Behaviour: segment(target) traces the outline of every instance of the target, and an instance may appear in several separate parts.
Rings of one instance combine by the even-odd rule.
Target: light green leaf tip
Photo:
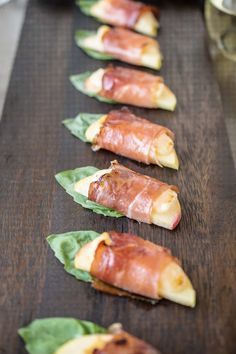
[[[103,116],[103,114],[102,114],[101,114],[80,113],[73,119],[67,119],[62,122],[69,131],[75,136],[81,140],[85,142],[89,142],[88,141],[85,134],[89,126]]]
[[[76,0],[76,5],[79,6],[81,11],[86,15],[91,16],[91,9],[93,5],[97,3],[97,0]]]
[[[64,269],[70,274],[74,276],[78,279],[87,282],[92,282],[92,277],[88,272],[76,269],[74,265],[74,260],[77,253],[82,246],[98,237],[99,233],[92,231],[74,231],[60,234],[53,234],[47,237],[47,242],[48,242],[56,257],[64,265]]]

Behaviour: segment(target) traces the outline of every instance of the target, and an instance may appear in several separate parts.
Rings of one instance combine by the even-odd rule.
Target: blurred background
[[[206,41],[220,88],[223,104],[226,123],[235,162],[236,160],[236,141],[234,138],[236,130],[236,0],[195,0],[196,4],[201,12],[206,25]],[[0,0],[0,119],[1,117],[10,75],[20,36],[21,30],[24,20],[28,0]],[[153,1],[151,2],[161,6],[162,1]],[[53,0],[54,4],[63,0]],[[186,3],[190,2],[186,0]]]
[[[12,66],[16,52],[21,30],[23,23],[27,4],[27,0],[0,0],[0,119],[2,115],[2,111],[7,89]]]

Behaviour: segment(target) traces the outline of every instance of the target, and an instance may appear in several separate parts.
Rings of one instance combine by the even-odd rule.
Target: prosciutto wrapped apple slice
[[[37,354],[41,353],[46,354],[128,354],[161,354],[160,352],[145,342],[123,330],[122,325],[117,323],[113,324],[107,329],[88,321],[84,321],[72,318],[55,317],[55,318],[36,319],[26,327],[20,329],[19,334],[25,342],[26,348],[30,354]]]
[[[154,124],[147,120],[139,117],[135,115],[124,106],[121,110],[114,110],[103,116],[87,127],[85,134],[86,140],[93,144],[93,150],[95,151],[101,148],[111,151],[116,154],[121,155],[146,164],[156,164],[161,167],[165,166],[174,169],[178,169],[179,163],[177,155],[174,146],[174,135],[168,128],[155,124]],[[70,130],[70,122],[67,121],[69,128]],[[82,121],[78,121],[77,125]],[[72,124],[76,124],[74,121]]]
[[[157,8],[153,6],[146,5],[140,2],[129,0],[100,0],[96,1],[92,0],[78,0],[77,2],[83,12],[87,15],[95,17],[102,22],[110,24],[115,26],[119,26],[129,28],[142,33],[152,36],[156,36],[159,25],[157,17],[159,12]]]
[[[169,250],[131,234],[111,231],[100,234],[94,231],[89,230],[87,231],[74,231],[61,234],[53,234],[47,237],[47,240],[56,257],[63,264],[66,271],[77,279],[86,282],[90,282],[95,289],[116,296],[128,297],[143,301],[147,301],[154,304],[162,298],[187,306],[194,307],[196,300],[196,295],[191,282],[183,270],[178,260],[173,256]]]
[[[181,209],[177,194],[179,188],[169,185],[151,177],[137,173],[129,169],[113,160],[109,169],[101,170],[90,176],[82,179],[74,184],[74,190],[78,193],[86,197],[91,201],[108,208],[114,210],[127,217],[144,223],[153,224],[172,230],[177,226],[181,218]]]
[[[176,98],[174,94],[165,84],[161,77],[137,70],[121,67],[108,66],[107,68],[103,69],[101,68],[94,72],[86,72],[82,74],[71,76],[71,81],[75,88],[91,97],[96,97],[98,100],[110,103],[120,103],[149,108],[160,108],[172,111],[176,108]]]
[[[85,51],[89,55],[97,59],[101,59],[105,60],[112,59],[118,59],[124,62],[140,66],[143,66],[158,70],[161,66],[162,59],[162,55],[157,41],[149,37],[135,33],[129,30],[117,27],[113,28],[103,25],[96,31],[98,32],[78,30],[76,33],[75,37],[77,45]]]
[[[153,300],[168,299],[177,303],[191,307],[195,307],[195,292],[189,279],[182,269],[178,260],[172,256],[170,251],[134,235],[112,231],[103,233],[94,240],[84,245],[78,252],[75,258],[75,268],[89,272],[93,277],[93,287],[102,291],[117,295],[127,295],[126,293],[139,295]],[[113,286],[110,289],[106,284]]]

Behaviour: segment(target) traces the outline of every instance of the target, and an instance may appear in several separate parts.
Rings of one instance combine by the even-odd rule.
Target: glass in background
[[[210,39],[210,49],[213,56],[217,55],[218,51],[222,52],[224,56],[232,60],[236,61],[236,0],[206,0],[205,5],[205,16],[207,28]]]
[[[220,89],[224,111],[224,117],[226,125],[235,166],[236,166],[236,138],[235,140],[236,132],[236,0],[205,0],[205,17],[209,40],[209,48],[211,56],[213,60],[214,66]]]
[[[0,0],[0,6],[10,1],[11,0]]]

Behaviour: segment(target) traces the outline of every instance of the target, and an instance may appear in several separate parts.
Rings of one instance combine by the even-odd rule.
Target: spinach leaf
[[[104,115],[102,114],[101,114],[80,113],[73,119],[67,119],[62,122],[69,130],[73,135],[85,142],[89,142],[88,141],[85,135],[86,131],[90,125],[99,119]]]
[[[94,93],[87,91],[84,84],[85,82],[89,77],[89,76],[93,73],[88,71],[78,75],[74,75],[70,76],[70,80],[71,82],[77,90],[89,96],[90,97],[94,97],[100,101],[112,104],[118,103],[117,102],[106,98]]]
[[[98,169],[91,166],[86,166],[88,167],[83,167],[72,170],[69,170],[58,173],[55,177],[58,183],[65,189],[67,193],[73,197],[74,201],[86,208],[91,210],[98,214],[101,214],[105,216],[122,217],[123,215],[116,211],[112,209],[107,208],[90,200],[85,196],[75,191],[74,186],[75,183],[84,178],[90,176],[95,173]]]
[[[77,46],[81,48],[88,55],[95,59],[104,60],[110,60],[115,58],[111,55],[94,50],[86,47],[85,42],[84,44],[85,39],[91,36],[96,35],[96,32],[94,31],[81,30],[77,30],[75,35],[75,39]]]
[[[54,354],[59,348],[61,346],[70,340],[78,338],[84,335],[92,334],[105,333],[107,330],[91,322],[79,320],[72,318],[55,317],[55,318],[36,319],[32,323],[18,331],[19,334],[25,342],[27,351],[31,354]]]
[[[78,279],[87,282],[92,282],[92,277],[88,272],[76,269],[74,265],[74,260],[77,253],[82,246],[98,237],[100,235],[96,232],[92,231],[74,231],[60,234],[53,234],[47,237],[47,241],[54,252],[56,257],[64,266],[65,271],[74,276]]]

